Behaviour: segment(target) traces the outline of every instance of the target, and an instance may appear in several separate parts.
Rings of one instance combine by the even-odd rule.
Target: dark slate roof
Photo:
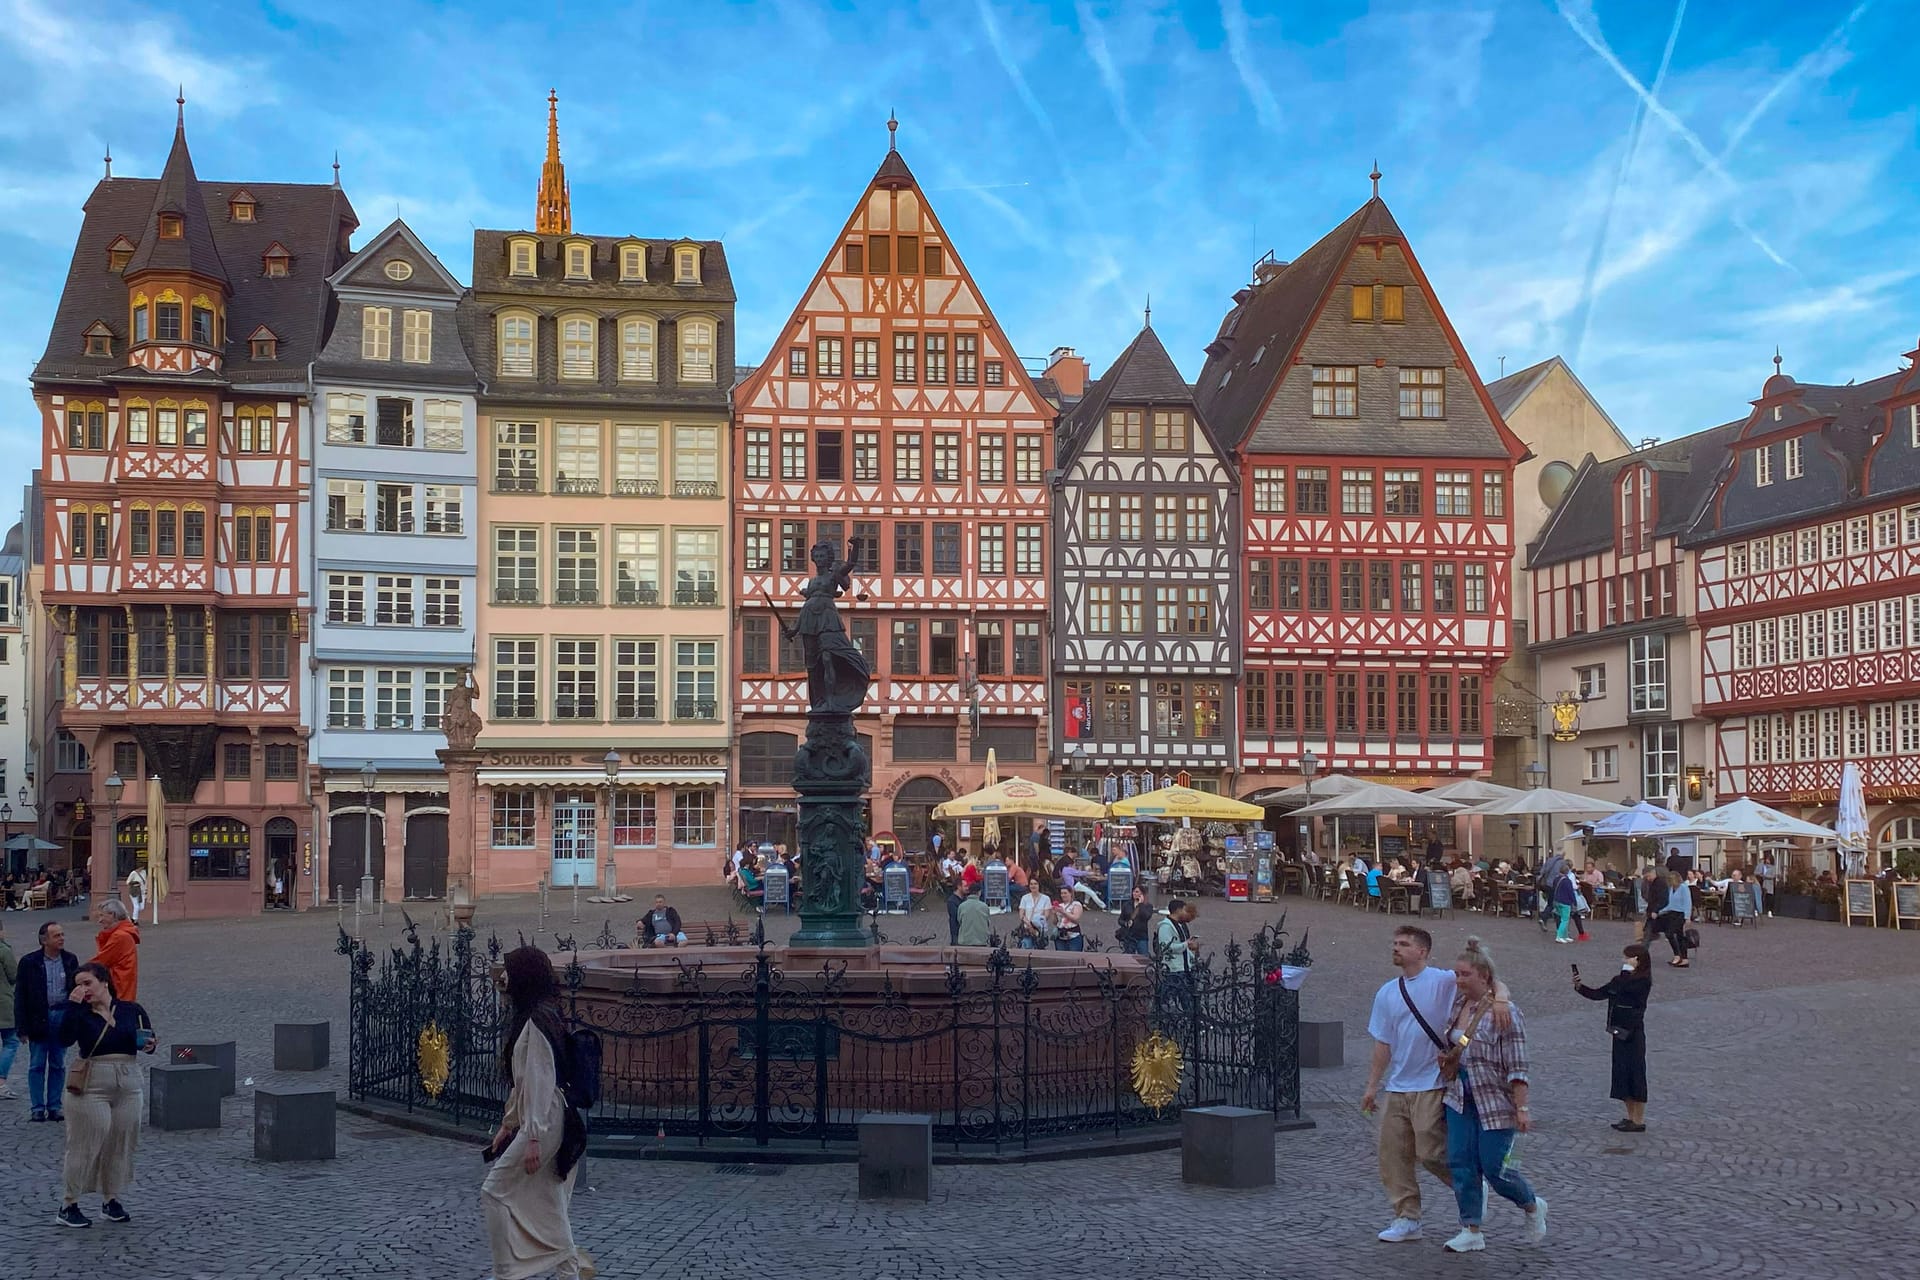
[[[669,239],[658,240],[632,236],[540,235],[529,231],[475,230],[472,266],[473,291],[477,294],[510,294],[548,299],[558,304],[571,299],[670,302],[733,303],[735,295],[723,243],[716,241]],[[672,279],[672,249],[687,243],[700,247],[702,284],[677,286]],[[572,241],[587,241],[593,245],[590,281],[566,280],[560,245]],[[539,243],[535,277],[509,275],[508,240],[531,237]],[[648,249],[646,282],[620,281],[617,245],[644,243]]]
[[[1111,405],[1180,405],[1192,408],[1195,403],[1193,393],[1152,328],[1145,326],[1062,420],[1057,465],[1063,470],[1071,464]]]
[[[1564,363],[1559,356],[1554,356],[1487,384],[1487,390],[1503,417],[1507,416],[1546,376],[1556,364]]]
[[[180,118],[162,175],[154,186],[151,205],[144,226],[129,235],[138,245],[126,271],[130,275],[150,270],[185,271],[226,283],[230,280],[217,246],[211,220],[201,192]],[[159,217],[164,213],[179,214],[183,221],[183,235],[177,239],[162,239],[158,233]],[[224,221],[227,210],[220,210]]]
[[[890,149],[876,172],[873,182],[885,185],[916,184],[916,180],[905,162],[896,149]]]
[[[1626,467],[1645,463],[1655,474],[1657,486],[1656,537],[1676,536],[1692,525],[1711,499],[1730,450],[1746,423],[1745,418],[1597,463],[1590,453],[1531,547],[1527,564],[1530,569],[1580,558],[1613,547],[1615,539],[1614,484]]]
[[[352,295],[351,301],[334,301],[325,344],[313,368],[317,380],[349,380],[391,385],[444,386],[472,391],[478,383],[462,329],[460,302],[467,291],[402,220],[397,219],[366,242],[328,281],[336,292]],[[427,306],[435,315],[429,363],[410,363],[400,360],[401,326],[395,323],[392,361],[365,361],[361,356],[363,309],[370,297],[373,304],[399,308]],[[385,265],[394,258],[406,261],[415,269],[409,279],[395,282],[385,274]]]
[[[230,290],[224,359],[225,381],[242,385],[306,381],[306,365],[320,349],[329,297],[326,279],[347,257],[343,241],[358,221],[343,191],[329,184],[245,183],[257,206],[253,223],[230,222],[228,200],[244,184],[199,181],[202,213],[228,273]],[[120,235],[139,242],[158,237],[152,225],[158,180],[119,177],[101,181],[90,194],[46,350],[33,373],[35,381],[101,381],[126,367],[128,291],[123,275],[109,268],[107,248]],[[114,357],[86,357],[83,334],[95,321],[102,321],[115,333]],[[263,324],[280,338],[275,361],[255,362],[246,338]],[[276,240],[292,254],[289,276],[266,278],[262,256]]]
[[[1273,360],[1265,377],[1246,376],[1261,345],[1275,346],[1277,355],[1289,357],[1305,333],[1321,301],[1364,234],[1400,234],[1383,202],[1376,196],[1272,278],[1235,295],[1236,305],[1223,321],[1194,389],[1196,402],[1229,445],[1237,448],[1252,431],[1275,380],[1290,363],[1288,357]]]

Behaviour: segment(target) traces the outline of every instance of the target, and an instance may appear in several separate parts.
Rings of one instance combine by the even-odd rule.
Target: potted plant
[[[1775,915],[1787,918],[1812,919],[1814,914],[1813,879],[1805,870],[1795,869],[1787,873],[1781,880],[1774,907]]]
[[[1813,906],[1812,911],[1812,919],[1828,922],[1838,922],[1840,918],[1841,887],[1837,884],[1822,884],[1816,882],[1811,888]]]

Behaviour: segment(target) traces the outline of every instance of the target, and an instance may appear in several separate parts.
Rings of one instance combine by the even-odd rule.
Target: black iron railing
[[[1279,982],[1283,933],[1270,928],[1181,974],[1089,965],[1064,989],[1002,947],[977,967],[946,966],[943,996],[906,998],[884,975],[879,990],[851,990],[846,967],[830,962],[808,975],[788,974],[758,928],[711,929],[694,943],[756,946],[751,957],[704,964],[691,954],[679,961],[674,991],[588,989],[578,950],[621,947],[610,923],[590,942],[560,937],[569,1018],[600,1031],[604,1048],[602,1104],[589,1117],[595,1135],[686,1142],[851,1144],[861,1115],[871,1111],[932,1112],[935,1140],[956,1150],[1021,1148],[1051,1139],[1094,1138],[1170,1123],[1185,1106],[1232,1104],[1300,1116],[1299,997]],[[341,934],[339,949],[351,961],[349,1088],[352,1098],[463,1123],[496,1123],[505,1101],[498,1062],[506,1018],[492,979],[503,947],[496,937],[480,948],[470,930],[423,943],[410,921],[406,943],[380,950]],[[1133,1051],[1152,1033],[1179,1047],[1181,1066],[1176,1094],[1158,1109],[1143,1102],[1133,1087]],[[435,1096],[422,1083],[422,1031],[431,1026],[447,1038],[447,1080]],[[1304,948],[1294,948],[1287,963],[1307,963]]]

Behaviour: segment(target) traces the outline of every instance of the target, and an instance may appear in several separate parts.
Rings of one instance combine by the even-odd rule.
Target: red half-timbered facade
[[[1769,378],[1733,443],[1734,457],[1687,540],[1696,557],[1701,656],[1700,711],[1717,724],[1714,770],[1720,791],[1789,806],[1822,821],[1833,817],[1843,765],[1853,761],[1863,774],[1877,865],[1920,844],[1920,544],[1920,350],[1900,372],[1845,387],[1801,384],[1780,372]]]
[[[1383,776],[1414,785],[1484,772],[1491,760],[1491,679],[1507,652],[1512,544],[1509,499],[1513,466],[1526,450],[1508,431],[1393,217],[1377,195],[1291,264],[1264,259],[1222,324],[1196,389],[1200,409],[1239,455],[1243,539],[1244,670],[1241,682],[1241,792],[1297,781],[1301,755],[1311,749],[1324,769]]]
[[[165,851],[170,893],[164,915],[230,915],[299,901],[312,822],[301,792],[304,752],[300,698],[307,591],[301,572],[308,480],[303,444],[307,373],[326,315],[326,277],[344,260],[355,217],[338,185],[202,183],[196,178],[181,119],[160,179],[106,178],[92,191],[47,350],[33,374],[42,419],[45,558],[41,597],[62,655],[55,768],[89,775],[86,836],[96,885],[119,880]],[[167,806],[165,832],[148,831],[148,787],[159,786]],[[78,808],[52,817],[72,835]],[[116,806],[109,778],[124,784]]]
[[[852,637],[871,660],[875,680],[858,725],[873,758],[872,830],[895,833],[905,847],[924,848],[931,807],[981,784],[988,749],[995,750],[1003,772],[1043,777],[1047,739],[1048,473],[1053,466],[1053,408],[1030,379],[902,157],[890,149],[763,362],[734,391],[734,559],[738,603],[736,737],[741,836],[791,840],[791,762],[808,704],[800,646],[783,641],[772,603],[790,619],[809,574],[809,547],[822,539],[847,545],[857,592],[843,603]]]

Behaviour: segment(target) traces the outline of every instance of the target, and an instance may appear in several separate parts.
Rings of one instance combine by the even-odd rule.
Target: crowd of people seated
[[[5,910],[22,910],[63,905],[86,898],[89,890],[87,871],[48,870],[44,866],[0,875],[0,894],[5,896]]]

